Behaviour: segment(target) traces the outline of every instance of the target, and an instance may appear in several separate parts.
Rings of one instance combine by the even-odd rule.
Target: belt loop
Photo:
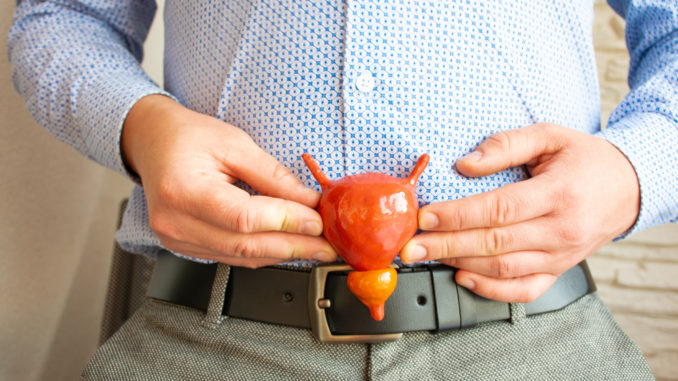
[[[517,324],[521,322],[526,316],[526,309],[524,304],[522,303],[509,303],[510,315],[510,320],[511,324]]]
[[[228,280],[230,273],[230,265],[219,263],[216,272],[212,287],[210,299],[205,317],[204,318],[201,323],[205,327],[211,329],[216,329],[226,317],[222,314]]]
[[[432,267],[429,269],[431,276],[434,296],[433,301],[435,304],[437,327],[437,331],[443,331],[453,329],[458,329],[461,327],[460,304],[458,294],[457,285],[454,278],[455,270],[450,267]]]

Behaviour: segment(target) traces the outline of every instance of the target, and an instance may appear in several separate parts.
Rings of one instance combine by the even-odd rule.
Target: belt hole
[[[294,300],[294,296],[293,294],[289,292],[286,292],[282,294],[282,298],[283,302],[288,303],[293,301]]]
[[[423,306],[427,304],[427,297],[424,295],[419,295],[416,300],[418,305],[421,306]]]

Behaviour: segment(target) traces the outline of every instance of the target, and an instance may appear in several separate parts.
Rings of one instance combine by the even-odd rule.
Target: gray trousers
[[[399,341],[381,344],[321,344],[306,330],[219,316],[223,303],[224,279],[217,276],[208,312],[149,299],[92,357],[83,372],[82,380],[406,380],[642,380],[653,379],[647,363],[638,349],[620,329],[605,306],[595,294],[588,295],[560,311],[527,317],[521,304],[511,305],[511,321],[485,323],[472,328],[435,334],[425,332],[407,333]]]

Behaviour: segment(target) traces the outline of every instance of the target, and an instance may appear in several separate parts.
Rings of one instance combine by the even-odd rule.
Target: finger
[[[228,257],[224,257],[223,254],[184,242],[177,241],[167,238],[163,238],[161,241],[164,247],[174,253],[177,253],[189,257],[215,261],[233,266],[253,268],[257,268],[279,264],[282,260],[271,258],[250,258]]]
[[[486,298],[503,302],[514,303],[528,303],[533,301],[546,292],[553,284],[557,280],[557,276],[550,274],[534,274],[521,277],[506,279],[499,279],[478,274],[463,270],[459,270],[455,276],[457,283],[478,295]]]
[[[187,199],[193,201],[190,206],[185,207],[185,211],[197,219],[230,231],[242,233],[249,233],[271,231],[279,231],[317,236],[322,233],[322,220],[319,214],[314,209],[296,202],[267,196],[252,195],[232,185],[216,180],[208,180],[190,190]]]
[[[553,274],[558,273],[560,266],[554,255],[543,251],[523,251],[493,256],[479,257],[467,257],[443,259],[440,262],[446,265],[478,274],[490,277],[503,279],[520,277],[537,273],[546,273]]]
[[[333,248],[322,238],[294,235],[289,233],[275,232],[270,232],[266,233],[236,234],[233,238],[226,237],[225,242],[218,241],[213,244],[218,250],[227,256],[249,258],[274,258],[289,261],[297,259],[310,260],[316,260],[324,262],[331,262],[336,260],[337,255]]]
[[[320,196],[318,192],[306,186],[286,167],[252,142],[242,146],[233,154],[228,163],[230,174],[237,178],[242,180],[258,190],[262,194],[294,201],[313,208],[317,206]]]
[[[555,185],[545,177],[536,177],[520,182],[506,185],[500,188],[487,192],[459,199],[435,203],[424,206],[419,212],[419,228],[423,230],[436,231],[453,231],[486,227],[503,226],[535,218],[547,214],[553,210],[555,206],[553,189]]]
[[[502,227],[482,229],[474,229],[450,232],[433,232],[420,234],[411,239],[403,248],[401,252],[401,258],[406,264],[425,260],[437,260],[448,258],[479,256],[489,256],[520,251],[545,251],[549,252],[557,250],[559,241],[555,238],[550,236],[550,224],[548,218],[539,218],[522,223]]]
[[[216,257],[211,259],[222,261],[230,257],[252,259],[275,259],[281,262],[297,259],[317,260],[327,262],[336,260],[337,254],[329,243],[323,238],[280,232],[267,232],[244,234],[224,230],[189,216],[177,217],[176,226],[170,231],[162,231],[157,233],[163,243],[173,240],[194,245],[213,253],[217,253]],[[168,248],[174,250],[173,246]]]
[[[490,136],[485,140],[471,153],[456,162],[456,169],[461,173],[469,177],[485,176],[507,168],[523,165],[540,156],[556,153],[562,148],[563,144],[560,135],[566,129],[545,123],[520,128],[515,130],[503,131]]]

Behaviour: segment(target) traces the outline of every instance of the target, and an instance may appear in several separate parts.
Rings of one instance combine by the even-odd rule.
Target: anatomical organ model
[[[349,273],[347,284],[352,293],[369,308],[372,317],[380,322],[384,316],[384,303],[395,289],[397,281],[397,273],[390,265],[407,241],[416,233],[418,224],[418,205],[415,189],[416,183],[430,160],[426,153],[420,156],[411,174],[406,178],[402,179],[379,173],[364,173],[344,177],[338,180],[331,180],[324,174],[315,160],[308,154],[303,154],[302,158],[323,190],[318,208],[324,227],[324,235],[346,262],[356,270]]]

